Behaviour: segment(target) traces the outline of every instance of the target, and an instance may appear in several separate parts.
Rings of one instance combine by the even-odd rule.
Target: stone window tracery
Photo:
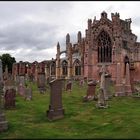
[[[63,61],[62,64],[62,73],[63,75],[67,75],[67,69],[68,65],[67,61]]]
[[[75,64],[75,75],[81,75],[81,65],[79,60],[76,60],[74,66]]]
[[[103,31],[99,34],[98,39],[98,62],[111,62],[112,60],[112,47],[111,40],[107,32]]]

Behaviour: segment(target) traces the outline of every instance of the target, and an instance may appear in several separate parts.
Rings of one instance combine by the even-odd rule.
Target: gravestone
[[[84,83],[84,79],[80,79],[79,83],[80,87],[83,87],[85,82]]]
[[[18,85],[20,80],[19,79],[19,75],[16,75],[16,84]]]
[[[19,84],[23,84],[21,85],[25,86],[25,76],[24,75],[20,75],[19,78]]]
[[[66,85],[66,91],[71,91],[72,89],[72,81],[70,80],[69,79]]]
[[[106,98],[105,99],[107,100],[111,98],[113,96],[111,92],[111,89],[110,89],[112,85],[111,80],[111,75],[109,74],[105,74],[105,86]]]
[[[95,91],[97,83],[96,80],[91,80],[88,82],[87,95],[83,97],[83,101],[85,102],[90,101],[95,99],[96,101]]]
[[[23,86],[21,82],[18,87],[18,91],[19,95],[24,96],[25,96],[25,87],[24,84]]]
[[[15,108],[15,102],[16,94],[16,90],[14,89],[7,89],[5,93],[4,98],[5,99],[4,102],[4,107],[7,109]]]
[[[105,99],[104,92],[103,88],[100,88],[98,94],[98,101],[96,105],[97,108],[108,108],[108,105]]]
[[[4,91],[8,90],[9,89],[15,89],[15,83],[13,79],[8,78],[5,82],[4,80]]]
[[[30,74],[29,77],[29,81],[32,82],[33,82],[34,77],[33,74]]]
[[[111,76],[108,72],[105,64],[102,64],[102,66],[99,74],[101,79],[100,82],[100,88],[103,89],[103,93],[104,93],[105,100],[108,100],[109,98],[109,93],[107,93],[111,90],[109,89],[110,87],[109,83],[110,85],[109,80],[110,76]]]
[[[56,120],[64,117],[64,110],[62,104],[62,83],[63,79],[56,79],[50,82],[50,90],[51,88],[50,97],[50,101],[49,110],[47,112],[47,116],[50,121],[52,120]]]
[[[32,100],[32,89],[30,87],[26,87],[25,92],[25,100]]]
[[[105,64],[103,64],[101,70],[99,74],[101,79],[100,82],[100,86],[99,90],[97,94],[99,95],[97,95],[98,97],[98,101],[96,105],[97,108],[108,108],[108,106],[106,100],[108,100],[109,96],[107,92],[109,88],[108,86],[110,85],[106,85],[109,83],[106,83],[107,81],[106,82],[107,78],[106,80],[107,76],[106,78],[104,77],[109,75],[108,74]]]
[[[5,114],[3,110],[3,100],[2,96],[4,95],[3,88],[4,84],[3,83],[2,67],[2,62],[0,59],[0,132],[6,131],[8,128],[8,122],[6,120]]]
[[[46,84],[45,73],[41,72],[42,73],[38,73],[37,85],[40,92],[41,93],[45,93],[46,91]]]

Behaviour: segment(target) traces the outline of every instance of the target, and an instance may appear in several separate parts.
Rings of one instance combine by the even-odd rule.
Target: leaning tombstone
[[[2,67],[2,62],[0,59],[0,132],[6,131],[8,128],[8,122],[6,120],[5,114],[3,108],[4,110],[3,105],[3,98],[2,98],[4,94],[3,89],[4,84],[3,83]]]
[[[50,121],[60,119],[64,117],[64,110],[62,104],[62,83],[63,79],[56,79],[50,82],[50,90],[51,88],[50,95],[50,101],[49,110],[47,112],[47,116]]]
[[[95,92],[97,83],[96,80],[91,80],[88,82],[87,95],[83,97],[83,101],[85,102],[93,100],[96,100],[96,97]]]

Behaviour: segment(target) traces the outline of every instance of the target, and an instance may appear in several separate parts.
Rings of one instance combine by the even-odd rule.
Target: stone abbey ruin
[[[110,89],[110,85],[114,84],[115,90],[114,96],[132,96],[136,89],[133,84],[140,82],[140,42],[137,42],[137,36],[132,33],[131,26],[131,19],[126,19],[124,20],[120,19],[119,13],[111,13],[111,21],[108,17],[106,12],[102,12],[99,20],[93,19],[88,19],[87,24],[87,28],[85,31],[85,36],[84,38],[79,30],[77,37],[77,43],[71,43],[70,36],[68,33],[66,36],[66,47],[64,51],[62,51],[59,42],[58,42],[56,47],[57,51],[56,58],[51,60],[47,60],[40,62],[40,63],[36,61],[32,63],[28,62],[22,62],[14,63],[12,69],[12,74],[8,73],[8,68],[6,67],[5,71],[6,72],[2,73],[2,63],[0,60],[0,88],[1,92],[0,99],[0,132],[7,130],[8,126],[3,109],[15,108],[15,98],[17,93],[25,99],[23,100],[32,100],[32,90],[30,86],[26,82],[28,81],[36,83],[38,89],[41,94],[44,94],[48,89],[47,85],[51,86],[50,87],[50,101],[49,108],[46,112],[46,115],[50,121],[57,119],[63,118],[65,110],[62,103],[62,93],[66,86],[66,91],[70,91],[68,92],[71,93],[73,80],[79,80],[81,88],[86,81],[87,85],[87,95],[83,97],[83,101],[85,102],[93,100],[98,100],[96,106],[98,108],[108,108],[107,100],[113,97]],[[95,97],[96,85],[100,84],[98,96]],[[65,58],[60,56],[65,53]],[[67,82],[65,85],[65,81]],[[4,100],[4,104],[2,103]],[[140,87],[139,90],[140,93]]]
[[[46,78],[46,79],[53,78],[57,78],[55,79],[61,78],[70,79],[72,78],[77,79],[81,78],[88,79],[94,79],[99,80],[99,72],[103,63],[104,65],[105,63],[107,72],[111,75],[111,78],[116,84],[119,95],[119,93],[125,85],[127,92],[131,92],[132,88],[133,82],[140,80],[140,44],[137,40],[137,36],[132,32],[131,25],[131,19],[124,19],[126,20],[120,19],[119,13],[111,13],[111,21],[108,17],[107,13],[103,11],[98,21],[95,16],[93,20],[88,18],[87,24],[87,28],[85,31],[85,36],[84,38],[79,30],[77,37],[77,42],[72,44],[70,38],[69,34],[66,35],[66,48],[63,52],[58,41],[56,49],[57,49],[56,59],[43,61],[39,63],[35,61],[35,62],[31,63],[27,62],[21,62],[13,64],[12,74],[15,80],[18,75],[24,75],[33,79],[37,81],[38,73],[44,73]],[[62,54],[66,54],[64,58],[60,58]]]

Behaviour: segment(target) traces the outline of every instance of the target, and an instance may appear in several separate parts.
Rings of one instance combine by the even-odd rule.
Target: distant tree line
[[[6,53],[4,55],[3,53],[0,57],[0,58],[2,62],[3,73],[4,72],[7,65],[8,69],[8,72],[11,73],[12,73],[12,67],[13,63],[17,62],[16,61],[15,58],[10,55],[11,54]]]

